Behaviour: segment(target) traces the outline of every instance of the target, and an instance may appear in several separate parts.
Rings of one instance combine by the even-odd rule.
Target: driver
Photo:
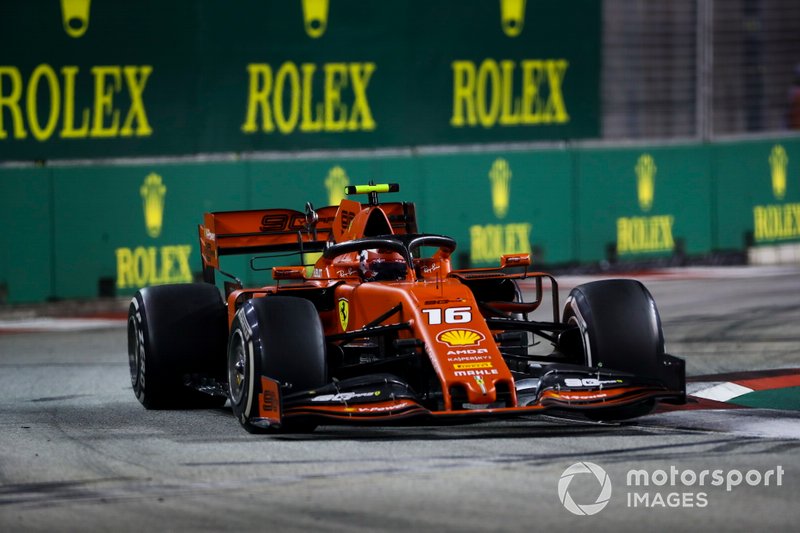
[[[407,265],[405,260],[401,254],[390,250],[372,249],[361,251],[359,257],[359,268],[361,276],[364,281],[387,281],[402,280],[406,278],[407,270]]]

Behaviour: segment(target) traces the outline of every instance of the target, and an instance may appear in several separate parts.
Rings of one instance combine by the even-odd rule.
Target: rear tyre
[[[297,432],[310,432],[316,428],[316,423],[304,420],[282,420],[280,428],[264,428],[254,423],[259,414],[258,401],[262,391],[261,375],[280,382],[282,389],[295,392],[319,388],[327,383],[324,332],[316,309],[310,301],[297,297],[269,296],[246,301],[237,313],[232,324],[228,347],[228,379],[231,404],[234,415],[248,432],[257,433],[268,431]]]
[[[220,378],[224,375],[224,357],[227,335],[227,311],[217,287],[203,283],[158,286],[141,289],[134,296],[129,307],[128,326],[128,352],[132,388],[138,400],[148,409],[191,408],[221,407],[226,401],[225,397],[206,394],[185,386],[187,376],[195,374]]]
[[[566,303],[563,318],[564,322],[577,326],[580,333],[580,342],[566,342],[563,350],[571,357],[590,367],[599,367],[630,373],[641,377],[659,379],[663,372],[665,349],[660,317],[653,298],[643,284],[634,280],[602,280],[578,286],[571,291]],[[641,404],[590,411],[586,413],[589,418],[597,420],[618,420],[645,415],[653,409],[655,402],[649,401]],[[574,353],[582,348],[583,354]]]

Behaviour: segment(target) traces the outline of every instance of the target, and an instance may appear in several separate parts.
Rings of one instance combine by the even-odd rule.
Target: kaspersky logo
[[[315,39],[320,37],[326,32],[329,8],[329,0],[302,0],[302,6],[305,30],[308,36]]]
[[[337,165],[331,168],[324,182],[328,195],[329,205],[339,205],[342,200],[345,196],[344,190],[346,186],[350,184],[349,179],[345,171],[342,167]]]
[[[501,26],[505,34],[509,37],[517,37],[522,32],[524,25],[526,4],[526,0],[500,0],[501,20]]]
[[[61,6],[63,26],[66,33],[73,38],[79,38],[83,36],[88,29],[90,16],[90,6],[91,0],[61,0]]]
[[[143,184],[140,189],[140,194],[143,201],[143,206],[145,223],[148,235],[153,238],[157,238],[161,233],[163,221],[166,187],[163,183],[161,176],[155,173],[150,173],[145,179]]]
[[[492,203],[494,212],[498,219],[503,219],[506,215],[509,207],[510,187],[510,182],[512,174],[509,164],[504,158],[497,158],[494,162],[488,174],[491,184],[491,191]]]

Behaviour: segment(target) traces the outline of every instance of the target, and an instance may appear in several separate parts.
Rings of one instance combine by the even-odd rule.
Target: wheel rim
[[[138,323],[133,316],[128,321],[128,350],[131,381],[134,390],[137,390],[138,386],[141,381],[141,366],[142,356],[141,358],[142,347],[141,330]]]
[[[247,357],[243,338],[240,330],[235,330],[232,336],[230,346],[228,361],[228,376],[231,401],[237,404],[241,401],[244,391],[245,384],[246,366]]]

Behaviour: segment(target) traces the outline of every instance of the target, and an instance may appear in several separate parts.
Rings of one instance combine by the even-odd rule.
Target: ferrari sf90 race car
[[[199,231],[203,283],[145,287],[136,293],[129,307],[128,348],[132,385],[137,398],[147,409],[221,407],[228,401],[235,416],[247,432],[310,431],[322,423],[388,423],[565,413],[580,414],[594,420],[619,420],[648,414],[658,402],[685,403],[685,370],[683,361],[666,353],[659,313],[649,291],[638,281],[621,279],[596,281],[572,288],[561,310],[557,281],[549,274],[532,270],[529,254],[503,255],[495,268],[454,269],[451,261],[457,243],[448,236],[418,232],[414,203],[380,202],[377,195],[400,190],[396,184],[347,186],[346,195],[366,195],[366,204],[346,197],[339,205],[315,209],[308,203],[303,213],[289,208],[206,213]],[[272,284],[247,289],[240,279],[220,267],[222,258],[245,254],[254,273],[271,270]]]

